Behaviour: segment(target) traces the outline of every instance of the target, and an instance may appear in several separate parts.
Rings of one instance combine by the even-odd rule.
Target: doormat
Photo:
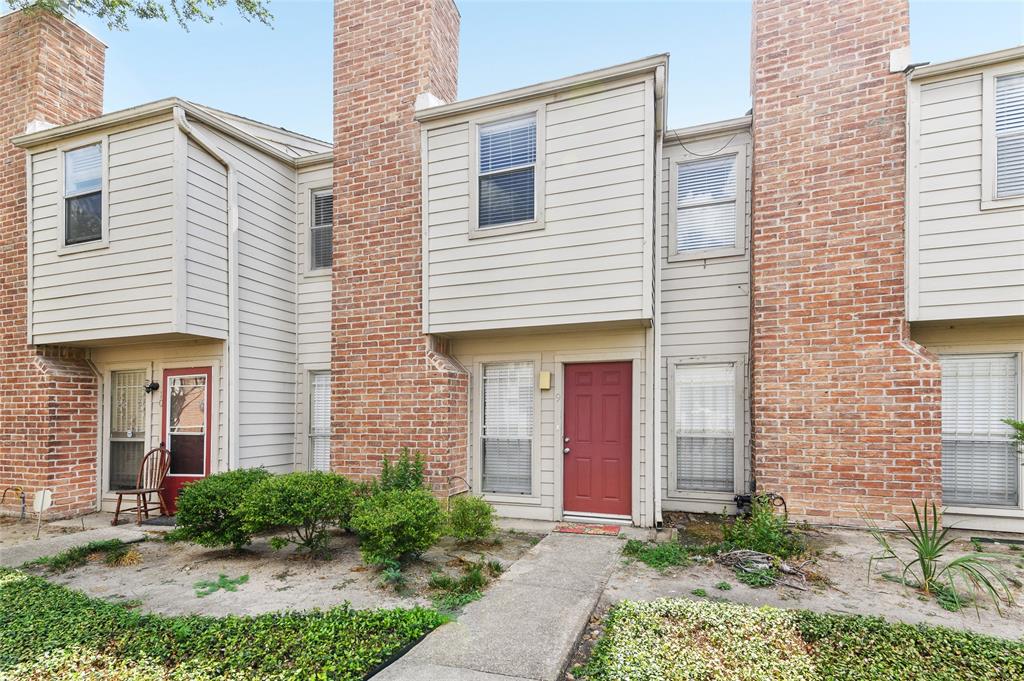
[[[176,522],[176,516],[157,516],[142,520],[142,525],[161,526],[175,526]]]
[[[619,534],[621,528],[617,525],[597,525],[591,524],[562,522],[564,523],[557,523],[553,532],[562,533],[592,535],[615,536]]]

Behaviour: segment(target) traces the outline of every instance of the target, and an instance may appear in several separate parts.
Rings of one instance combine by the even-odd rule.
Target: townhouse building
[[[948,520],[976,529],[1024,531],[1021,460],[1002,418],[1021,418],[1024,341],[1024,47],[924,67],[910,64],[908,4],[881,0],[827,2],[753,1],[751,109],[732,119],[677,130],[666,126],[668,54],[477,98],[456,100],[459,16],[453,0],[419,0],[404,5],[356,0],[334,3],[334,141],[328,143],[175,97],[102,115],[103,44],[67,18],[18,12],[0,18],[0,61],[4,75],[0,394],[0,482],[54,490],[58,513],[71,514],[100,508],[132,480],[141,454],[162,441],[172,449],[171,491],[210,473],[258,465],[276,472],[319,468],[365,478],[401,446],[424,452],[430,482],[439,495],[471,490],[509,517],[659,524],[665,511],[732,512],[741,493],[777,492],[794,518],[825,523],[893,522],[926,498],[943,502]]]

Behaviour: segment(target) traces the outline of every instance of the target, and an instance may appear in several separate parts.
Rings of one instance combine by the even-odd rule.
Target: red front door
[[[565,367],[564,448],[564,508],[566,512],[605,514],[627,516],[631,515],[632,367],[629,361],[612,363],[572,364]]]
[[[212,408],[211,391],[212,373],[210,367],[181,369],[165,369],[163,376],[163,429],[163,439],[171,455],[171,463],[165,486],[165,499],[172,513],[176,511],[176,498],[186,483],[201,479],[210,473],[211,439],[211,414]]]

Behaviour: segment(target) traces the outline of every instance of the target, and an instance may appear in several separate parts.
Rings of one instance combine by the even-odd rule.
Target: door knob
[[[569,454],[570,452],[570,448],[566,447],[563,450],[563,454]]]
[[[570,438],[567,436],[564,437],[564,442],[566,443],[570,442]]]

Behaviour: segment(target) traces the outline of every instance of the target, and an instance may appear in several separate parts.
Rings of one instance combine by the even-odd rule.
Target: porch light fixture
[[[151,379],[149,383],[144,386],[144,391],[148,394],[152,393],[158,390],[160,386],[158,382],[156,382]]]

